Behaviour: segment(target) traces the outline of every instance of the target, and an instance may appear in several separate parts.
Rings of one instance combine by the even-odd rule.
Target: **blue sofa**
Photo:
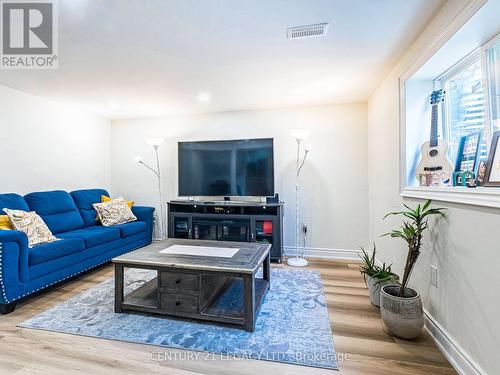
[[[59,241],[39,245],[29,248],[27,237],[23,232],[12,230],[0,230],[0,312],[5,314],[15,310],[15,301],[45,288],[109,261],[114,257],[131,251],[151,243],[152,239],[154,208],[148,207],[133,206],[132,211],[139,220],[106,228],[95,221],[96,213],[92,205],[101,201],[101,195],[109,195],[107,191],[102,189],[77,190],[70,193],[63,191],[54,191],[30,193],[23,197],[17,194],[0,194],[0,214],[5,214],[4,208],[28,211],[36,211]]]

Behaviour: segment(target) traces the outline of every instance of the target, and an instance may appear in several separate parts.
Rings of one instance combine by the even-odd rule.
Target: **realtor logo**
[[[1,65],[1,69],[57,69],[57,17],[55,0],[34,0],[27,2],[20,0],[1,0],[1,12]]]

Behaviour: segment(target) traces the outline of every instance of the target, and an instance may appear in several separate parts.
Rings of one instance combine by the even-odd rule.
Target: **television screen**
[[[178,147],[179,179],[179,196],[274,196],[274,172],[273,149],[273,139],[250,139],[248,140],[214,141],[190,142],[179,142]]]

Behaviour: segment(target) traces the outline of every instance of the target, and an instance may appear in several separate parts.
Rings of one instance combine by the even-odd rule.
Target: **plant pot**
[[[372,277],[368,276],[365,280],[369,291],[370,302],[375,306],[378,307],[380,306],[380,295],[381,287],[388,284],[393,284],[393,281],[385,281],[379,282],[379,279]]]
[[[400,285],[394,284],[383,285],[380,294],[380,309],[382,318],[385,325],[391,334],[402,339],[412,339],[417,338],[420,334],[424,325],[424,320],[422,304],[420,296],[416,291],[410,288],[406,288],[404,297],[399,297]]]

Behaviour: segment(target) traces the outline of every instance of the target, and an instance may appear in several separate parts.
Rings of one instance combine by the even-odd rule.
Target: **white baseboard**
[[[448,360],[460,375],[488,375],[465,351],[450,335],[424,308],[425,322],[425,328],[443,354]]]
[[[299,247],[299,254],[304,254],[304,258],[317,258],[321,259],[342,260],[359,260],[358,251],[350,249],[339,249],[327,248]],[[296,248],[293,246],[284,246],[284,251],[286,256],[296,256]]]

